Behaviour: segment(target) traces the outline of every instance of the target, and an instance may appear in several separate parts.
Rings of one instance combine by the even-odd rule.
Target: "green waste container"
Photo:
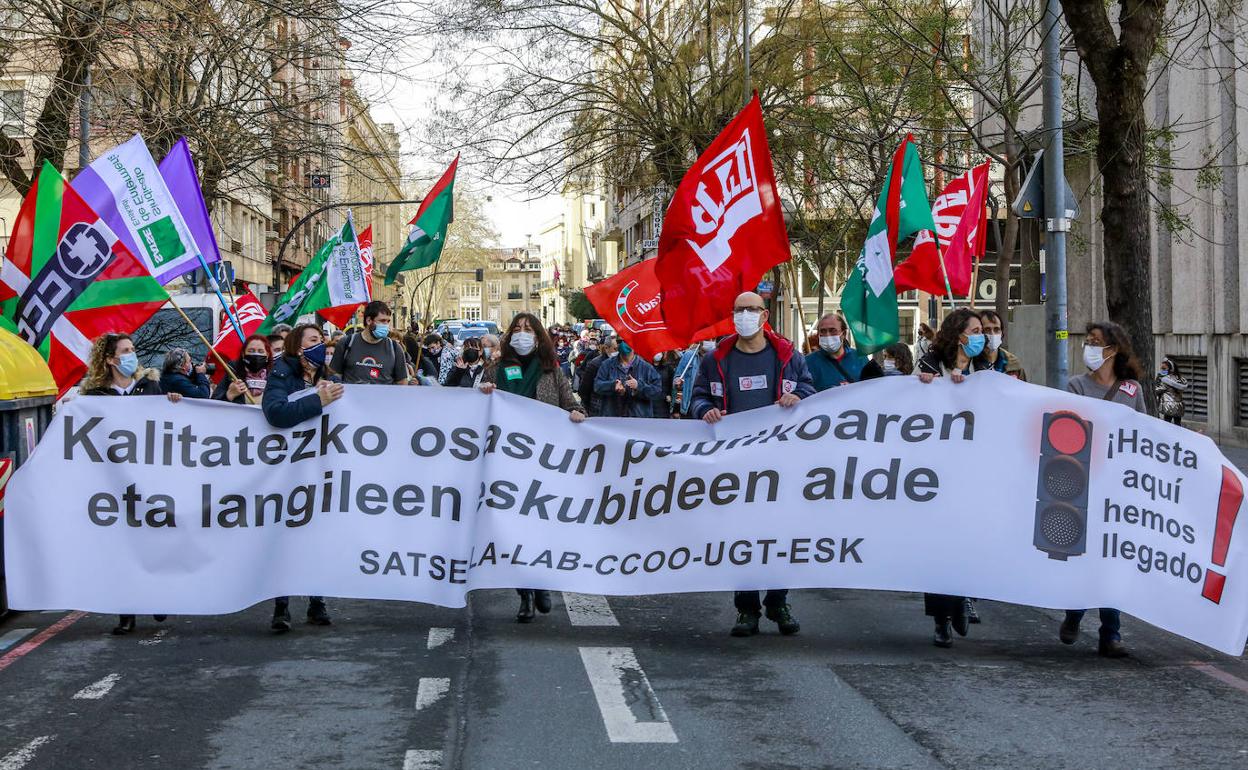
[[[8,612],[7,592],[4,569],[4,510],[3,506],[4,480],[10,473],[25,462],[49,424],[57,392],[56,384],[48,367],[37,351],[16,335],[0,328],[0,617]]]

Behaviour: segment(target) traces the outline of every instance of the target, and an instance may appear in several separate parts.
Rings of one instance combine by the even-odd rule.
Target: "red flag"
[[[947,295],[941,261],[942,254],[952,294],[965,296],[969,293],[972,269],[971,260],[983,256],[986,227],[986,200],[990,162],[986,162],[952,179],[932,206],[932,213],[937,228],[934,239],[931,231],[920,232],[916,237],[911,256],[895,268],[894,277],[897,293],[915,288],[939,296]]]
[[[368,295],[371,300],[373,293],[373,239],[371,225],[359,233],[357,237],[364,274],[368,276]],[[346,327],[358,308],[362,307],[364,303],[357,303],[327,308],[317,311],[323,318],[341,329]]]
[[[690,342],[731,334],[735,331],[731,318],[727,317],[714,326],[702,329],[689,339],[681,338],[669,332],[661,311],[663,296],[655,270],[657,259],[647,259],[585,289],[585,294],[602,318],[645,359],[650,359],[657,354],[682,348]]]
[[[252,292],[248,291],[237,296],[231,307],[242,328],[245,337],[256,333],[268,314],[262,305]],[[222,313],[220,328],[214,341],[213,350],[224,360],[231,363],[242,355],[243,345],[228,318]],[[219,365],[212,378],[213,382],[218,382],[226,375]]]
[[[693,165],[681,181],[666,212],[658,246],[655,270],[663,289],[662,315],[679,348],[691,340],[695,332],[730,317],[736,295],[753,290],[768,270],[791,257],[759,100],[756,93],[748,106],[735,117]]]

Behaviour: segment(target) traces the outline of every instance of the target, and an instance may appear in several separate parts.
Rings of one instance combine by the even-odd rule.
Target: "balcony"
[[[514,292],[507,292],[507,300],[520,300],[523,296],[522,292],[516,291]]]

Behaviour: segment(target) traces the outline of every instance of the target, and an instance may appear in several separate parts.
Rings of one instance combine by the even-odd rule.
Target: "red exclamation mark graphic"
[[[1212,563],[1221,567],[1225,567],[1233,528],[1244,496],[1243,486],[1234,471],[1223,465],[1223,476],[1217,511],[1217,517],[1212,550]],[[1209,568],[1206,573],[1202,594],[1206,599],[1219,604],[1227,577]]]

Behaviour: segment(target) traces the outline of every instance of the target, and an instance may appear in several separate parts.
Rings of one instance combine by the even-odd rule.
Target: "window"
[[[11,135],[16,134],[21,135],[24,131],[24,91],[19,89],[0,91],[0,129]]]
[[[461,306],[461,316],[466,320],[481,320],[481,306],[473,305],[471,306]]]
[[[1236,373],[1236,400],[1237,406],[1235,420],[1237,425],[1248,427],[1248,359],[1238,358],[1234,360]]]
[[[501,299],[502,285],[500,280],[492,280],[488,282],[488,297],[490,301],[498,301]]]
[[[1188,390],[1184,395],[1185,419],[1198,422],[1207,422],[1209,418],[1208,409],[1208,359],[1203,356],[1166,356],[1175,363],[1180,375],[1188,381]]]
[[[481,284],[477,282],[474,281],[470,282],[464,282],[463,286],[462,295],[465,298],[475,298],[479,299],[481,295]]]

